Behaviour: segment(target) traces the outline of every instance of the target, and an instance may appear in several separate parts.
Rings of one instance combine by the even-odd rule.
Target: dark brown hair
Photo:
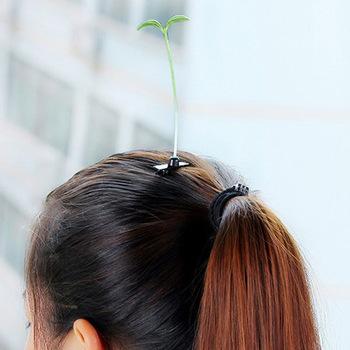
[[[216,194],[242,180],[235,172],[216,161],[202,158],[186,152],[179,152],[180,158],[192,164],[171,174],[163,177],[156,174],[153,165],[167,162],[171,152],[133,151],[113,155],[79,172],[49,194],[34,226],[26,263],[27,295],[34,319],[34,332],[38,348],[56,348],[78,318],[86,318],[96,327],[107,349],[161,349],[232,350],[273,349],[315,350],[320,348],[304,264],[295,242],[281,222],[254,193],[230,199],[225,207],[219,228],[215,231],[210,224],[208,213],[209,206]]]

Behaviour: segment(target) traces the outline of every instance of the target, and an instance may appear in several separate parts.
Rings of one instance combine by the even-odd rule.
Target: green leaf
[[[159,21],[152,19],[150,19],[140,24],[137,28],[137,30],[140,30],[146,27],[153,26],[159,28],[163,33],[163,27]]]
[[[165,28],[166,30],[173,24],[179,22],[189,21],[190,19],[190,18],[184,15],[174,15],[168,20]]]

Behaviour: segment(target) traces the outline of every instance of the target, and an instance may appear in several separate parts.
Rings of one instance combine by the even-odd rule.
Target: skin
[[[103,344],[98,333],[91,323],[84,319],[79,319],[74,322],[73,327],[66,336],[62,345],[59,350],[104,350]],[[34,350],[33,337],[32,327],[29,326],[29,330],[25,348],[25,350]],[[28,319],[30,325],[31,319],[30,315],[27,308]]]

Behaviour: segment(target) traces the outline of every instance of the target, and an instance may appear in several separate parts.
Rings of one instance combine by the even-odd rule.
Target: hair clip
[[[177,157],[172,156],[171,158],[170,156],[168,163],[156,165],[153,167],[157,169],[157,171],[156,173],[160,175],[165,175],[170,174],[172,170],[175,170],[181,167],[188,166],[190,165],[190,163],[182,161],[180,161],[179,157],[175,156]]]
[[[181,167],[190,165],[190,163],[185,162],[181,161],[177,155],[178,126],[178,105],[175,76],[173,62],[173,57],[169,42],[168,31],[169,27],[174,23],[187,21],[190,19],[186,16],[182,15],[175,15],[170,18],[164,27],[159,21],[152,19],[148,20],[140,24],[137,28],[138,31],[146,27],[153,27],[158,28],[161,32],[163,36],[165,43],[167,51],[167,55],[170,69],[171,80],[172,84],[173,102],[174,108],[174,140],[173,153],[168,162],[163,164],[155,165],[154,168],[157,168],[156,173],[161,175],[165,175],[169,174],[173,171]]]
[[[235,197],[248,195],[249,191],[249,187],[239,183],[233,186],[228,188],[217,194],[211,203],[209,209],[209,218],[211,223],[216,231],[219,227],[224,208],[228,200]]]

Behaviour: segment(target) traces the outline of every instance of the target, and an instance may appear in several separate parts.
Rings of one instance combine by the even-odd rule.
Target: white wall
[[[350,256],[348,252],[350,244],[350,230],[348,226],[350,190],[348,183],[350,176],[350,89],[350,45],[348,39],[349,22],[345,18],[350,6],[342,1],[323,1],[268,2],[248,1],[243,2],[225,1],[215,3],[208,1],[192,2],[192,23],[188,46],[190,61],[187,71],[186,103],[180,131],[182,148],[222,159],[234,166],[246,177],[252,188],[261,191],[261,195],[282,218],[297,239],[309,265],[315,292],[317,310],[325,349],[350,349],[350,334],[348,330],[350,307]]]

